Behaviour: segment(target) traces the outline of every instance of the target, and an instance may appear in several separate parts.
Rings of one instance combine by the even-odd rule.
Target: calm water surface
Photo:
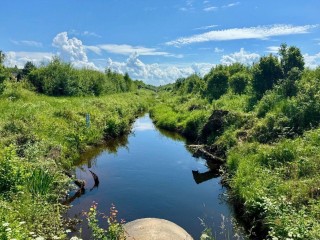
[[[128,222],[136,219],[150,217],[167,219],[181,226],[192,235],[195,239],[199,239],[202,231],[201,219],[211,228],[218,239],[240,239],[234,236],[236,232],[231,221],[233,214],[232,206],[225,201],[226,190],[220,183],[220,179],[215,172],[209,172],[206,161],[200,158],[194,158],[186,148],[185,140],[181,136],[157,130],[148,115],[135,121],[132,133],[128,136],[111,142],[105,146],[93,149],[84,154],[80,163],[76,170],[76,177],[87,181],[85,194],[73,201],[72,207],[68,213],[68,217],[81,216],[81,212],[88,210],[93,201],[98,202],[98,211],[108,213],[112,202],[119,211],[119,218],[123,218]],[[87,228],[83,222],[82,235],[83,239],[90,239]],[[99,187],[94,187],[94,181],[89,169],[99,177]],[[101,221],[101,226],[106,226],[105,222]],[[199,171],[199,173],[194,173],[191,171]]]

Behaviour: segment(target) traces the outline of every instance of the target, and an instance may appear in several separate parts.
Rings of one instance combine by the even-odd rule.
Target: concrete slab
[[[142,218],[144,219],[139,219],[125,224],[124,227],[126,235],[126,240],[193,240],[193,238],[182,228],[176,224],[172,222],[163,219],[151,218]]]

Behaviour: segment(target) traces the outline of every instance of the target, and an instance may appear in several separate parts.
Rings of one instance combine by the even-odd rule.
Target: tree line
[[[251,66],[247,66],[240,63],[236,63],[229,65],[218,65],[212,68],[210,72],[206,74],[203,78],[196,73],[186,78],[180,78],[173,84],[167,85],[162,88],[170,89],[176,92],[185,93],[198,93],[210,100],[218,99],[229,90],[235,94],[252,93],[258,100],[262,97],[266,91],[271,89],[278,84],[285,84],[287,88],[287,93],[289,96],[295,94],[295,83],[301,76],[305,65],[303,57],[299,48],[292,46],[288,47],[286,44],[282,44],[279,49],[278,57],[272,54],[261,57],[259,61]]]
[[[78,69],[73,67],[72,63],[64,62],[57,57],[53,57],[49,63],[37,67],[36,65],[29,61],[28,61],[21,70],[15,66],[14,68],[8,68],[4,66],[5,54],[0,50],[0,93],[4,90],[5,84],[5,80],[11,80],[28,83],[27,84],[29,88],[39,93],[51,96],[99,96],[114,93],[125,92],[132,91],[139,88],[145,88],[154,90],[153,87],[145,84],[141,81],[131,79],[127,73],[123,74],[115,72],[110,69],[106,69],[104,73],[96,70],[86,68]]]

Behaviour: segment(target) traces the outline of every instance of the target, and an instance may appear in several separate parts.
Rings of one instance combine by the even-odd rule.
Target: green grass
[[[60,198],[69,190],[71,180],[62,171],[67,170],[72,170],[74,163],[78,160],[80,155],[88,146],[96,144],[103,140],[119,136],[128,132],[131,124],[138,114],[147,110],[150,101],[153,97],[150,92],[141,90],[136,92],[115,94],[101,97],[50,97],[36,94],[23,88],[21,83],[9,83],[0,98],[0,110],[1,114],[0,123],[0,239],[33,239],[40,236],[49,239],[56,237],[65,238],[65,225],[61,216],[65,209],[59,204]],[[90,114],[90,127],[86,127],[86,113]]]
[[[286,139],[272,145],[263,145],[256,143],[251,143],[240,145],[229,152],[227,165],[233,175],[230,181],[230,185],[234,194],[240,201],[244,203],[246,211],[246,217],[250,219],[259,217],[263,221],[265,226],[269,229],[269,236],[274,238],[279,237],[297,239],[320,239],[319,207],[320,189],[320,152],[319,148],[320,142],[320,129],[307,132],[301,137],[291,140]]]
[[[297,83],[299,87],[296,96],[287,97],[283,94],[284,86],[280,85],[269,91],[259,100],[247,93],[240,95],[236,95],[229,91],[218,99],[211,102],[198,95],[181,95],[172,91],[163,91],[159,93],[157,104],[151,108],[151,116],[157,126],[179,132],[200,142],[212,145],[225,152],[230,197],[244,208],[242,218],[248,222],[257,234],[263,234],[268,239],[320,239],[320,156],[319,99],[317,79],[307,72],[307,76]],[[207,139],[200,138],[205,125],[210,124],[209,117],[216,110],[228,111],[228,115],[222,118],[222,127],[219,131],[211,132]]]

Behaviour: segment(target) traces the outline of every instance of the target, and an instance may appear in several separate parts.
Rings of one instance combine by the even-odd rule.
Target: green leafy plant
[[[85,213],[84,213],[88,221],[88,224],[92,231],[92,233],[93,239],[98,240],[122,240],[126,239],[124,233],[124,226],[123,228],[124,221],[118,222],[117,219],[117,214],[118,212],[113,204],[110,209],[110,215],[108,216],[102,213],[99,213],[97,209],[97,203],[95,202],[94,201],[89,210],[89,212]],[[108,224],[108,228],[106,229],[99,227],[99,222],[97,218],[101,214],[103,218],[107,220]]]

